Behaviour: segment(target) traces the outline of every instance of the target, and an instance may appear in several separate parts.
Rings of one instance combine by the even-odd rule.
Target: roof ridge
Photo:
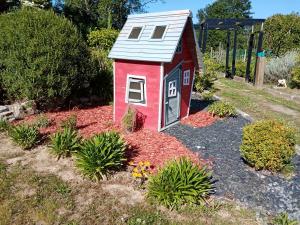
[[[189,14],[187,15],[192,16],[192,11],[188,9],[184,10],[178,10],[170,11],[154,12],[148,13],[134,14],[128,15],[128,18],[137,18],[141,17],[146,18],[144,17],[161,16],[175,15],[182,14]]]

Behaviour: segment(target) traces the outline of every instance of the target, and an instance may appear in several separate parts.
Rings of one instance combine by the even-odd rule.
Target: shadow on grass
[[[191,100],[190,111],[190,115],[194,114],[200,111],[206,110],[208,106],[212,104],[212,103],[216,101],[214,100],[205,100],[197,99],[193,99]]]

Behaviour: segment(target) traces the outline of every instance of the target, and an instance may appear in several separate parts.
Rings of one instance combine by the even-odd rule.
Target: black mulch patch
[[[217,192],[218,196],[226,197],[235,199],[253,208],[266,210],[272,213],[279,213],[285,211],[289,213],[294,218],[300,220],[300,156],[297,155],[293,160],[296,167],[296,174],[292,179],[288,180],[279,175],[255,171],[244,163],[240,156],[239,147],[241,145],[242,133],[242,128],[249,122],[242,117],[238,116],[239,117],[220,120],[209,126],[201,128],[194,128],[184,125],[178,124],[166,130],[165,132],[175,137],[187,146],[191,151],[199,152],[202,158],[213,160],[213,166],[214,178],[218,180],[216,184]]]

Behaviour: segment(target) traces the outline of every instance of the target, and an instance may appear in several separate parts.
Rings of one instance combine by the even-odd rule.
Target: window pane
[[[167,26],[156,26],[154,32],[152,36],[152,39],[162,39],[163,36],[165,32]]]
[[[130,88],[129,86],[130,89],[141,90],[141,86],[140,82],[136,82],[132,81],[130,83]]]
[[[133,28],[128,38],[131,39],[138,39],[139,36],[142,30],[142,27],[133,27]]]
[[[141,97],[142,99],[141,93],[133,92],[129,92],[129,100],[136,100],[141,101],[142,100]]]

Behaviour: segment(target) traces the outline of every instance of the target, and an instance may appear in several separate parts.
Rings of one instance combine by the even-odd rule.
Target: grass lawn
[[[284,98],[275,96],[263,89],[259,90],[248,84],[239,81],[223,78],[219,78],[215,83],[217,90],[216,95],[229,102],[241,110],[247,113],[256,120],[262,119],[266,119],[275,118],[284,121],[291,126],[295,127],[297,134],[297,143],[300,144],[300,104],[295,101],[284,99]]]

